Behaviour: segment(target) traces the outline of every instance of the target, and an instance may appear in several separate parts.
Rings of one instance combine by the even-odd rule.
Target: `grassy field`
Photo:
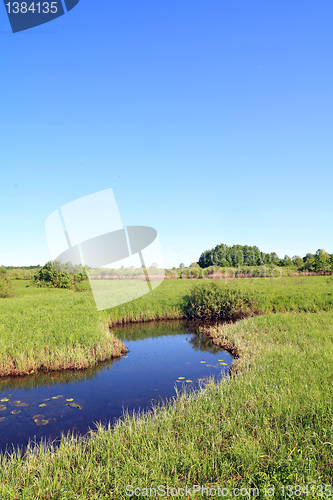
[[[197,283],[210,280],[181,279],[177,280],[166,280],[152,292],[135,300],[116,307],[98,312],[90,290],[79,292],[46,288],[37,288],[26,281],[12,281],[16,297],[0,299],[0,375],[25,374],[41,370],[74,368],[81,369],[118,355],[125,349],[122,345],[110,332],[110,327],[120,323],[179,318],[184,315],[185,298]],[[331,277],[284,277],[280,279],[267,278],[240,279],[228,280],[225,286],[232,289],[236,288],[255,292],[258,296],[259,308],[262,313],[285,311],[305,312],[327,311],[333,309],[333,281]],[[115,286],[121,288],[122,283],[114,281]],[[88,285],[83,283],[82,289]]]
[[[235,488],[252,488],[251,497],[266,498],[264,489],[275,486],[274,498],[330,498],[329,491],[332,487],[333,467],[332,449],[333,437],[333,312],[270,314],[242,320],[238,323],[210,328],[210,334],[223,342],[226,336],[238,350],[237,375],[219,384],[210,384],[197,395],[185,394],[149,415],[126,416],[114,429],[101,428],[88,439],[65,438],[59,448],[43,445],[29,450],[24,458],[18,454],[1,458],[0,479],[0,498],[39,499],[108,499],[143,498],[148,495],[144,488],[182,488],[197,485],[224,489],[223,498],[234,498],[241,495]],[[208,498],[198,492],[192,498]]]

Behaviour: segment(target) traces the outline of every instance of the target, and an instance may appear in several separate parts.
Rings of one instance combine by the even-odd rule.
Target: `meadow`
[[[265,488],[274,487],[274,498],[307,497],[332,498],[333,457],[333,279],[329,276],[237,279],[223,281],[220,286],[233,296],[233,291],[254,296],[257,309],[252,316],[230,324],[203,326],[204,331],[217,345],[226,346],[237,355],[231,377],[218,384],[211,382],[197,394],[187,392],[145,414],[125,415],[114,428],[100,426],[88,438],[64,437],[57,448],[50,443],[31,444],[24,454],[20,451],[0,457],[0,498],[45,499],[119,499],[148,497],[143,488],[157,488],[161,485],[177,488],[196,485],[225,488],[224,498],[235,498],[235,488],[253,488],[253,496],[266,499]],[[138,322],[182,317],[197,286],[210,286],[211,280],[166,280],[150,294],[109,310],[97,311],[90,291],[73,292],[69,290],[39,289],[24,282],[15,282],[15,297],[0,300],[1,330],[0,358],[5,368],[15,361],[15,367],[28,366],[27,359],[37,370],[47,348],[51,366],[62,358],[70,360],[77,350],[81,364],[87,353],[92,353],[88,364],[97,363],[94,348],[112,343],[112,326],[126,322]],[[196,499],[207,498],[203,493],[197,492]],[[129,484],[138,489],[136,493],[128,489]]]
[[[186,315],[185,310],[189,295],[195,286],[210,284],[213,280],[183,279],[166,280],[152,292],[130,302],[98,312],[88,282],[79,283],[82,291],[74,292],[66,289],[38,288],[28,281],[12,281],[15,296],[0,300],[0,375],[11,375],[28,374],[39,370],[82,369],[123,353],[126,348],[112,334],[112,326],[126,323],[181,318]],[[262,278],[221,280],[222,288],[254,294],[257,302],[256,313],[263,313],[292,311],[297,312],[309,312],[328,311],[333,309],[333,279],[329,276],[308,276],[304,277]],[[121,289],[122,281],[114,281],[114,287]]]
[[[0,480],[2,498],[43,499],[106,499],[143,498],[148,495],[144,488],[157,488],[161,485],[172,488],[183,488],[197,485],[224,489],[223,498],[234,498],[241,488],[250,488],[254,497],[265,498],[265,488],[274,488],[274,498],[330,498],[332,489],[333,397],[333,312],[264,315],[245,319],[233,324],[209,327],[211,335],[222,340],[227,336],[238,351],[237,374],[219,384],[210,383],[197,394],[183,394],[175,398],[173,402],[154,408],[150,414],[125,415],[115,428],[100,427],[87,438],[64,437],[58,448],[46,443],[28,449],[23,457],[21,453],[1,457]],[[208,498],[198,492],[195,499]]]

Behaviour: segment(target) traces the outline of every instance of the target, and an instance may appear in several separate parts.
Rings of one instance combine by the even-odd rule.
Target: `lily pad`
[[[49,420],[45,419],[34,419],[34,423],[35,422],[37,426],[43,426],[48,424],[49,422]]]
[[[6,410],[7,407],[4,405],[0,405],[0,411],[2,411]]]
[[[13,410],[9,413],[13,414],[17,414],[21,413],[21,410]]]
[[[33,416],[33,419],[36,425],[39,426],[47,425],[49,422],[49,420],[45,418],[45,416],[41,414],[38,414]]]
[[[81,410],[82,408],[81,406],[76,403],[72,402],[74,403],[69,403],[65,406],[69,406],[77,408]]]
[[[6,402],[10,400],[7,398],[2,398],[0,401],[2,402]]]

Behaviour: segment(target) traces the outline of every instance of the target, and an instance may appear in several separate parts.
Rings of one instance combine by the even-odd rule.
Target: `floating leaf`
[[[13,414],[16,414],[21,413],[21,410],[14,410],[9,413]]]
[[[2,411],[6,410],[7,407],[4,405],[0,405],[0,411]]]
[[[224,360],[222,359],[218,359],[219,362]]]
[[[73,401],[73,398],[68,398],[70,399],[66,399],[66,401]]]
[[[185,379],[185,377],[178,377],[179,380],[181,380]]]
[[[223,362],[218,364],[222,365],[227,366],[227,363]]]
[[[33,416],[33,419],[37,426],[42,426],[46,425],[51,422],[55,421],[55,418],[52,418],[46,419],[44,415],[40,414],[38,414]]]
[[[47,398],[42,401],[48,401],[52,398]]]
[[[193,381],[189,379],[185,381],[188,383],[192,383]]]
[[[76,403],[72,402],[74,403],[69,403],[65,406],[69,406],[77,408],[81,410],[82,408],[81,406]]]
[[[0,422],[4,421],[6,418],[7,417],[0,417]]]
[[[201,361],[201,363],[206,363],[206,361]]]
[[[41,426],[46,425],[49,423],[49,420],[45,419],[34,419],[35,422],[37,426]]]
[[[10,400],[8,398],[4,398],[0,400],[2,402],[6,402]]]
[[[65,396],[62,395],[60,395],[52,397],[52,399],[57,399]]]
[[[37,406],[41,407],[45,407],[46,405],[47,404],[43,403]]]
[[[28,406],[26,403],[19,401],[15,401],[14,404],[15,406],[19,407]]]

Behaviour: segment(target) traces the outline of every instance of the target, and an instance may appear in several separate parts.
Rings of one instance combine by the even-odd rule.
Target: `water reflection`
[[[215,347],[208,338],[200,334],[184,323],[172,321],[168,322],[139,324],[115,329],[115,334],[124,341],[129,350],[127,355],[99,365],[89,370],[43,373],[28,377],[4,378],[0,383],[0,448],[3,450],[12,443],[17,446],[25,446],[30,439],[50,438],[55,441],[62,433],[73,432],[85,435],[98,422],[106,423],[114,421],[121,416],[125,407],[130,411],[149,408],[160,401],[176,396],[175,386],[179,390],[185,387],[196,389],[199,385],[199,381],[211,376],[219,377],[228,373],[232,360],[231,355]]]

